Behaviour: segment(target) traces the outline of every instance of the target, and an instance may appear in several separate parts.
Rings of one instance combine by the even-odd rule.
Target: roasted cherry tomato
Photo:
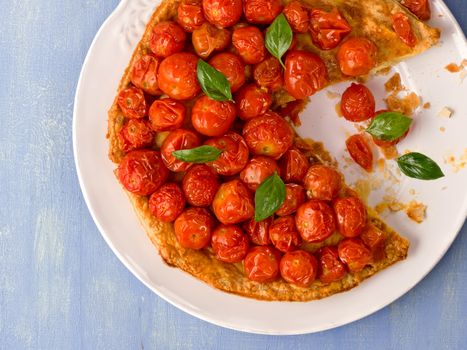
[[[346,146],[349,153],[354,161],[365,170],[368,172],[372,172],[373,162],[373,154],[371,148],[368,143],[365,136],[361,134],[356,134],[349,137],[346,141]]]
[[[298,208],[305,202],[305,191],[303,187],[299,185],[290,183],[285,185],[286,189],[286,197],[284,202],[280,208],[276,211],[276,215],[281,216],[286,216],[295,213]]]
[[[161,90],[170,97],[179,100],[186,100],[194,98],[201,90],[200,86],[197,79],[197,65],[198,59],[194,54],[188,53],[177,53],[164,59],[161,64],[158,71],[158,83]]]
[[[247,220],[243,225],[244,230],[247,234],[252,242],[257,245],[270,245],[271,241],[269,237],[269,228],[273,220],[272,216],[268,218],[263,220],[257,223],[254,219]]]
[[[318,251],[319,273],[319,278],[321,282],[325,283],[329,283],[340,280],[344,277],[346,273],[346,269],[344,264],[340,261],[337,246],[325,246]]]
[[[166,167],[170,170],[174,172],[182,172],[187,170],[192,164],[176,159],[171,153],[178,150],[191,149],[200,146],[201,142],[199,136],[195,132],[188,130],[182,129],[178,129],[171,132],[164,141],[161,148],[162,159]]]
[[[266,53],[266,49],[264,43],[264,39],[263,35],[260,30],[256,27],[252,26],[247,26],[245,27],[239,27],[234,30],[232,37],[232,42],[238,53],[243,60],[247,64],[257,64],[261,62],[265,59]]]
[[[229,176],[237,174],[244,168],[248,161],[249,154],[248,147],[242,136],[233,132],[229,132],[223,136],[207,140],[205,144],[215,147],[223,151],[219,158],[213,162],[206,163],[211,167],[220,175]]]
[[[322,59],[318,56],[310,52],[298,50],[293,50],[286,55],[285,66],[286,66],[284,75],[285,87],[289,94],[298,99],[304,99],[312,95],[323,88],[328,84],[327,71],[326,67]]]
[[[257,117],[250,120],[246,123],[243,129],[243,135],[247,144],[251,152],[256,155],[262,155],[269,156],[275,159],[280,158],[293,144],[294,133],[290,125],[281,117],[276,113],[270,111],[262,116]]]
[[[385,257],[385,250],[386,236],[384,232],[375,226],[370,223],[363,231],[360,236],[360,238],[363,242],[370,250],[374,261],[379,261]]]
[[[156,24],[151,35],[149,44],[151,50],[156,56],[161,57],[167,57],[183,50],[185,44],[186,38],[186,34],[184,30],[175,22],[171,21],[167,21]]]
[[[211,240],[211,236],[215,221],[207,209],[203,208],[192,207],[184,210],[180,216],[174,221],[174,229],[176,237],[179,243],[185,248],[199,250],[208,246]]]
[[[279,274],[280,253],[275,248],[268,246],[259,246],[251,248],[244,260],[244,268],[247,277],[251,280],[262,283],[271,282],[278,278]]]
[[[204,95],[195,102],[193,107],[191,116],[193,127],[200,133],[207,136],[220,136],[226,133],[230,128],[235,120],[236,114],[235,105],[229,101],[217,101],[212,99],[205,95]]]
[[[293,31],[299,33],[305,33],[309,30],[310,21],[309,10],[299,1],[294,0],[287,4],[283,11],[285,16]]]
[[[163,163],[159,152],[148,150],[136,150],[128,153],[124,156],[119,165],[117,172],[120,183],[122,184],[127,191],[143,196],[149,195],[155,192],[166,180],[169,174],[169,172]]]
[[[230,44],[231,38],[231,33],[228,31],[230,30],[218,28],[213,25],[209,23],[204,23],[201,27],[193,31],[192,36],[192,43],[194,48],[196,52],[200,57],[205,58],[209,57],[211,53],[215,51],[219,51],[224,49]]]
[[[300,206],[295,216],[297,229],[304,241],[311,242],[320,242],[332,235],[336,228],[334,213],[330,207],[326,202],[318,200],[311,200]]]
[[[350,76],[358,76],[367,74],[376,66],[377,58],[377,48],[375,44],[367,38],[359,37],[354,37],[345,41],[340,47],[337,54],[337,57],[340,69],[343,74]]]
[[[224,225],[220,224],[213,232],[211,240],[211,245],[216,256],[216,258],[223,262],[234,263],[242,261],[245,257],[249,248],[249,242],[248,238],[242,230],[241,228],[235,225]]]
[[[360,271],[367,265],[371,262],[371,252],[364,244],[360,239],[356,238],[347,238],[338,243],[338,251],[339,257],[342,262],[346,264],[350,272],[356,272]]]
[[[282,87],[283,83],[282,69],[280,64],[278,60],[274,57],[270,56],[263,61],[255,65],[253,71],[253,77],[256,83],[260,86],[266,88],[271,91],[277,91]]]
[[[152,144],[155,135],[148,121],[144,119],[130,119],[126,125],[121,129],[118,135],[119,140],[122,148],[124,152],[128,152],[132,150],[148,147]]]
[[[417,39],[414,34],[410,23],[409,18],[405,13],[399,12],[392,16],[393,28],[403,43],[410,47],[414,47],[417,43]]]
[[[429,0],[401,0],[401,4],[407,8],[416,16],[421,20],[425,21],[430,19],[431,15],[430,5]]]
[[[302,183],[309,166],[309,162],[306,156],[299,150],[295,148],[291,148],[283,155],[279,161],[279,165],[281,170],[281,176],[285,182],[297,182]]]
[[[206,19],[215,26],[224,28],[232,26],[237,23],[242,15],[242,0],[203,0],[203,8]]]
[[[338,198],[333,201],[333,208],[337,218],[338,229],[341,234],[345,237],[351,238],[360,235],[367,223],[367,214],[365,206],[359,198],[355,197],[348,197],[346,198]]]
[[[248,220],[253,217],[255,211],[253,197],[244,183],[239,180],[232,180],[221,185],[214,198],[212,206],[213,211],[219,221],[224,224],[233,224]]]
[[[373,95],[371,91],[364,85],[360,84],[352,83],[344,92],[341,99],[341,108],[342,114],[347,120],[355,122],[360,122],[374,117],[375,113],[375,100]]]
[[[305,177],[304,184],[310,198],[329,201],[337,197],[342,187],[342,178],[339,172],[333,168],[325,165],[316,164],[310,167],[307,172]]]
[[[268,24],[272,23],[275,18],[281,13],[282,9],[281,0],[244,0],[244,11],[245,17],[248,22],[258,24]]]
[[[192,32],[196,29],[200,28],[202,24],[206,21],[203,13],[202,4],[202,0],[183,0],[178,7],[177,16],[177,22],[184,30],[188,32]]]
[[[267,90],[267,89],[259,87],[255,84],[249,84],[244,86],[239,90],[235,96],[236,105],[237,111],[238,116],[243,120],[248,120],[266,113],[269,109],[272,103],[272,97]]]
[[[128,118],[142,118],[146,115],[147,107],[143,91],[141,89],[134,87],[130,87],[121,91],[118,96],[117,102],[124,116]]]
[[[217,174],[212,171],[211,168],[206,165],[195,165],[189,169],[184,176],[182,185],[184,193],[188,203],[193,206],[206,207],[211,204],[218,189],[220,184]]]
[[[151,95],[160,95],[161,92],[158,86],[157,79],[157,73],[160,62],[160,59],[155,57],[151,55],[145,55],[141,58],[134,64],[131,76],[131,82],[137,87],[141,89],[145,92]]]
[[[257,156],[252,158],[241,172],[240,175],[240,179],[247,185],[250,190],[255,191],[261,183],[275,172],[279,172],[279,168],[275,160],[271,158],[263,156]]]
[[[231,88],[232,93],[236,91],[244,84],[246,79],[245,74],[245,66],[241,59],[237,55],[227,52],[223,52],[215,56],[209,61],[210,65],[223,74],[227,79]]]
[[[319,9],[312,9],[310,17],[310,31],[313,43],[321,49],[324,50],[328,50],[337,47],[342,40],[352,29],[348,22],[343,18],[335,7],[330,13]]]
[[[286,252],[294,250],[300,245],[301,239],[298,233],[295,225],[295,221],[293,216],[284,216],[274,220],[269,229],[269,235],[270,239],[273,244],[279,251]]]
[[[182,213],[186,203],[184,195],[179,185],[175,183],[166,183],[161,186],[158,190],[151,195],[149,202],[149,208],[151,213],[158,219],[164,222],[172,222]]]
[[[296,285],[300,287],[308,287],[316,278],[318,267],[317,259],[311,254],[303,250],[296,250],[285,254],[280,261],[280,270],[282,278],[288,282]]]
[[[169,131],[177,129],[181,127],[184,121],[186,114],[186,108],[184,104],[178,101],[171,98],[165,98],[163,99],[155,100],[151,106],[149,110],[149,119],[153,130],[158,132],[163,131]]]

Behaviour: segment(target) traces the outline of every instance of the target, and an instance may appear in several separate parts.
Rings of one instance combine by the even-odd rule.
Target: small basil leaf
[[[412,119],[400,113],[396,112],[384,112],[379,114],[374,118],[369,126],[365,131],[380,140],[387,141],[391,141],[395,140],[403,135],[409,128],[412,122]]]
[[[222,153],[222,151],[215,147],[206,145],[195,148],[173,151],[172,155],[179,160],[186,162],[195,163],[204,163],[213,161],[217,160]]]
[[[267,49],[273,56],[277,58],[283,67],[286,68],[282,61],[282,57],[289,48],[292,42],[293,34],[292,30],[288,22],[283,13],[279,14],[272,23],[267,30],[265,40],[265,45]]]
[[[220,101],[224,101],[228,100],[232,101],[232,94],[231,90],[230,85],[226,77],[220,72],[204,61],[200,59],[197,65],[197,77],[201,87],[204,93],[209,97],[214,100]]]
[[[255,221],[258,222],[263,220],[269,217],[275,213],[282,205],[285,200],[286,194],[286,189],[284,183],[276,172],[263,181],[257,189],[255,195]]]
[[[443,172],[437,164],[437,163],[428,157],[420,153],[412,152],[402,156],[397,159],[397,163],[402,172],[409,177],[425,180],[432,180],[440,178],[444,176]]]

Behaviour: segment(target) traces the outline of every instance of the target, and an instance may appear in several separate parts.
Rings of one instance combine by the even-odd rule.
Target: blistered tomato
[[[193,31],[192,36],[192,43],[195,50],[198,55],[203,58],[206,58],[210,56],[212,52],[217,51],[223,50],[229,45],[231,37],[231,33],[226,29],[218,28],[213,25],[209,23],[204,23],[201,27]]]
[[[206,207],[211,204],[220,185],[217,175],[206,165],[203,165],[195,165],[189,169],[184,176],[182,185],[184,193],[188,203],[193,206]]]
[[[244,9],[245,17],[248,22],[258,24],[268,24],[272,23],[275,18],[281,13],[282,9],[281,0],[244,0]]]
[[[145,92],[152,95],[160,95],[161,92],[158,86],[157,79],[157,73],[160,62],[160,59],[155,57],[151,55],[145,55],[137,61],[134,65],[132,71],[131,78],[131,82],[137,87],[141,89]]]
[[[252,242],[257,245],[270,245],[271,243],[269,236],[269,229],[271,224],[274,218],[270,217],[261,221],[257,222],[253,219],[246,221],[243,225],[244,230],[247,234]]]
[[[123,151],[128,152],[136,149],[148,147],[152,144],[155,135],[148,121],[144,119],[130,119],[126,125],[121,129],[118,135],[119,140]]]
[[[319,278],[321,282],[325,283],[329,283],[340,280],[344,277],[346,273],[346,269],[344,264],[340,261],[338,252],[337,247],[333,246],[327,246],[320,249],[318,253],[319,269]]]
[[[286,191],[286,197],[284,202],[280,208],[276,211],[276,215],[281,216],[286,216],[295,213],[298,208],[305,202],[305,191],[303,187],[299,185],[290,183],[285,185]]]
[[[366,137],[361,134],[357,134],[349,137],[346,141],[346,146],[349,153],[354,161],[365,170],[368,172],[372,172],[373,162],[373,153],[370,146],[367,141]]]
[[[430,3],[429,0],[402,0],[401,3],[403,5],[407,8],[416,16],[421,20],[425,21],[430,19],[431,15]]]
[[[313,165],[307,171],[304,182],[305,188],[308,192],[309,197],[320,200],[325,200],[329,201],[337,197],[342,186],[342,177],[338,171],[331,167],[324,165]]]
[[[192,207],[185,210],[174,222],[174,229],[176,237],[179,243],[185,248],[199,250],[208,246],[211,240],[211,235],[215,221],[207,209],[203,208]]]
[[[317,259],[311,254],[303,250],[297,250],[295,251],[286,253],[282,258],[280,262],[280,270],[282,278],[288,282],[296,285],[300,287],[308,287],[316,278],[318,267]]]
[[[270,56],[254,66],[253,71],[253,77],[256,83],[260,86],[266,88],[271,91],[276,91],[282,87],[283,83],[282,68],[278,60],[274,57]]]
[[[183,50],[185,44],[186,38],[186,34],[182,28],[175,22],[171,21],[167,21],[156,24],[151,35],[150,40],[150,48],[153,53],[159,57],[167,57]]]
[[[366,75],[376,66],[377,58],[377,47],[371,40],[361,37],[354,37],[345,41],[340,47],[337,54],[337,57],[340,69],[343,74],[350,76]]]
[[[151,195],[149,202],[149,208],[151,213],[158,219],[164,222],[172,222],[182,213],[186,203],[184,195],[179,185],[175,183],[166,183],[161,186],[158,190]]]
[[[202,0],[183,0],[181,4],[178,6],[177,15],[177,22],[184,30],[188,32],[192,32],[200,27],[205,21],[205,19],[202,8]]]
[[[226,133],[232,125],[236,116],[236,112],[234,104],[229,101],[217,101],[212,99],[205,95],[204,95],[195,102],[193,107],[191,116],[193,127],[200,133],[207,136],[220,136]]]
[[[338,227],[339,232],[345,237],[349,237],[349,238],[358,236],[362,232],[366,225],[367,221],[367,214],[366,209],[364,205],[360,199],[356,197],[348,197],[346,198],[339,198],[333,201],[333,207],[336,215]]]
[[[246,79],[245,74],[245,65],[237,55],[228,52],[224,52],[216,55],[209,61],[209,64],[222,73],[227,79],[230,85],[232,92],[236,92],[245,82]]]
[[[417,43],[417,39],[413,32],[409,18],[405,13],[399,12],[392,16],[393,28],[403,43],[410,47],[414,47]]]
[[[278,166],[275,160],[271,158],[263,156],[257,156],[252,158],[241,172],[240,175],[240,179],[247,185],[250,190],[255,191],[261,183],[275,172],[279,172]]]
[[[186,108],[184,104],[178,101],[171,98],[165,98],[163,99],[155,100],[151,106],[149,110],[149,118],[151,125],[152,129],[158,132],[163,131],[169,131],[177,129],[181,127],[184,121],[186,114]]]
[[[130,87],[125,89],[120,92],[117,99],[117,103],[121,110],[124,116],[128,118],[142,118],[146,115],[147,107],[143,91],[141,89],[134,87]]]
[[[257,64],[264,60],[266,55],[266,49],[264,45],[264,39],[263,35],[257,27],[251,26],[245,27],[239,27],[234,30],[232,37],[232,42],[238,53],[243,60],[247,64]]]
[[[338,243],[338,251],[339,257],[342,262],[346,264],[350,272],[356,272],[360,271],[367,265],[371,262],[371,252],[364,244],[360,239],[356,238],[347,238]]]
[[[311,242],[320,242],[332,235],[336,228],[336,225],[333,211],[326,202],[318,200],[311,200],[300,206],[295,216],[297,229],[304,241]]]
[[[307,157],[299,150],[295,148],[291,148],[283,155],[279,161],[279,165],[281,170],[281,176],[285,182],[297,182],[302,183],[309,166],[309,161]]]
[[[375,114],[375,100],[373,95],[369,89],[365,86],[361,84],[352,83],[344,92],[341,99],[341,110],[343,115],[346,119],[350,121],[357,122],[363,121],[372,118]]]
[[[360,238],[363,242],[370,250],[374,261],[379,261],[385,257],[385,249],[386,237],[385,233],[374,225],[370,224],[361,232]]]
[[[244,86],[239,90],[235,96],[236,105],[237,111],[238,116],[243,120],[248,120],[266,113],[269,109],[272,103],[272,97],[270,93],[264,88],[259,87],[255,84],[249,84]]]
[[[271,282],[278,278],[279,274],[280,253],[275,248],[267,246],[258,246],[252,248],[248,253],[244,261],[244,267],[246,275],[249,279],[258,282],[266,283],[267,282]]]
[[[230,132],[220,137],[213,138],[206,141],[204,144],[215,147],[223,151],[219,158],[212,162],[206,163],[211,167],[220,175],[229,176],[237,174],[244,168],[248,161],[249,154],[248,147],[242,136],[233,132]]]
[[[284,14],[293,31],[299,33],[305,33],[308,31],[310,23],[309,10],[299,1],[294,0],[289,3],[284,9]]]
[[[235,225],[219,225],[214,231],[212,235],[211,244],[212,247],[217,259],[230,263],[234,263],[242,261],[245,257],[249,248],[249,242],[248,238],[242,230],[241,228]]]
[[[199,136],[195,132],[188,130],[182,129],[178,129],[171,132],[164,141],[161,148],[162,159],[166,167],[170,170],[174,172],[182,172],[187,170],[192,164],[176,159],[171,153],[178,150],[191,149],[200,146],[201,142]]]
[[[214,198],[212,206],[213,211],[219,221],[224,224],[233,224],[248,220],[253,217],[255,211],[253,197],[244,183],[239,180],[232,180],[221,185]]]
[[[350,33],[351,29],[350,25],[341,15],[335,7],[332,11],[328,12],[317,9],[312,9],[310,17],[310,32],[312,37],[313,43],[321,49],[326,50],[332,49],[338,46],[339,44],[346,35]]]
[[[242,0],[203,0],[203,8],[205,16],[208,21],[216,26],[221,27],[228,27],[232,26],[237,23],[242,15]]]
[[[269,229],[269,236],[272,243],[279,251],[286,252],[294,250],[300,245],[301,239],[298,233],[295,225],[295,221],[293,216],[284,216],[274,220]]]

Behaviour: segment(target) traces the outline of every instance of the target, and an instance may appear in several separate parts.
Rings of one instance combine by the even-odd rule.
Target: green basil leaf
[[[365,131],[380,140],[387,141],[391,141],[395,140],[403,135],[409,128],[412,122],[412,118],[410,118],[398,112],[384,112],[379,114],[374,118],[369,126]]]
[[[200,59],[197,65],[197,77],[201,87],[204,93],[209,97],[214,100],[220,101],[224,101],[228,100],[233,101],[232,96],[230,85],[226,77],[220,72],[204,61]]]
[[[282,12],[280,15],[276,17],[272,24],[271,24],[267,30],[265,40],[265,45],[267,49],[273,56],[277,58],[283,67],[286,68],[282,61],[282,57],[289,48],[292,42],[293,34],[292,30],[286,18]]]
[[[435,161],[424,155],[416,152],[412,152],[402,156],[397,159],[397,163],[402,172],[409,177],[425,180],[432,180],[440,178],[444,176],[442,171]]]
[[[269,217],[275,213],[282,205],[285,200],[286,194],[286,189],[284,183],[276,172],[263,181],[257,189],[255,195],[255,221],[258,222],[263,220]]]
[[[222,151],[218,148],[206,145],[204,145],[199,147],[191,149],[187,149],[175,151],[172,152],[172,155],[179,160],[186,162],[195,163],[204,163],[213,161],[217,160],[222,153]]]

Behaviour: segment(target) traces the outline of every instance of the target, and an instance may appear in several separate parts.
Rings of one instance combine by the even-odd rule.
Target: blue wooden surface
[[[101,24],[117,4],[118,0],[41,1],[37,0],[10,1],[0,0],[0,112],[0,191],[2,202],[0,213],[0,349],[241,349],[245,348],[292,349],[465,349],[467,344],[467,225],[439,265],[412,291],[388,307],[367,318],[337,329],[316,334],[290,337],[275,337],[246,334],[225,329],[203,322],[180,311],[154,295],[124,268],[102,239],[88,212],[80,192],[73,161],[71,135],[73,97],[82,62],[93,37]],[[466,32],[467,28],[467,11],[465,0],[446,0]]]

